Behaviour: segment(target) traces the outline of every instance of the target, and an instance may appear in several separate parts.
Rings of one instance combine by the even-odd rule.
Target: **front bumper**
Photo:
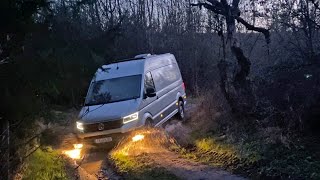
[[[134,122],[131,122],[123,125],[121,126],[123,127],[114,129],[106,130],[102,131],[88,132],[85,133],[77,130],[77,137],[81,139],[94,138],[101,136],[111,135],[124,134],[134,130],[141,127],[141,125],[138,125],[138,121]]]
[[[103,135],[88,137],[80,139],[78,139],[78,143],[85,144],[86,144],[87,148],[89,144],[90,145],[97,146],[102,145],[104,146],[108,144],[112,146],[116,144],[122,140],[123,138],[128,137],[126,136],[130,133],[116,133],[112,134]],[[112,140],[113,141],[101,143],[96,143],[95,141],[96,139],[107,138],[107,137],[110,138],[111,136]]]

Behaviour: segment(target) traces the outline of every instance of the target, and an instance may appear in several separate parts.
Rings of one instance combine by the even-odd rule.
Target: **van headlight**
[[[125,124],[133,121],[138,120],[138,112],[137,112],[135,113],[134,113],[124,117],[123,119],[123,123]]]
[[[84,130],[83,123],[79,122],[76,122],[76,125],[77,129],[83,131]]]

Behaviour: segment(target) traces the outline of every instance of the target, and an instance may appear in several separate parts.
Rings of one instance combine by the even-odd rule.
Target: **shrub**
[[[47,149],[39,149],[34,152],[29,158],[27,162],[27,166],[24,175],[23,179],[27,180],[31,180],[35,179],[44,180],[52,179],[61,180],[68,180],[65,168],[65,162],[58,151],[54,151],[50,148],[45,148]]]

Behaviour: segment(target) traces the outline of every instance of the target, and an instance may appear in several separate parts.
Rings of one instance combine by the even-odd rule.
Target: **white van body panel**
[[[144,61],[140,60],[134,60],[130,61],[122,62],[101,66],[106,70],[104,71],[100,69],[99,68],[95,75],[96,77],[96,81],[102,80],[115,78],[119,77],[135,75],[144,73]]]
[[[84,117],[81,117],[82,121],[89,124],[94,123],[98,123],[107,119],[112,120],[120,119],[125,116],[129,114],[133,113],[137,111],[139,105],[140,99],[132,99],[132,100],[110,103],[102,105],[87,106],[83,108],[82,109],[80,113]],[[85,114],[87,113],[86,112],[90,111],[90,113]]]
[[[78,138],[85,138],[106,135],[110,135],[116,133],[125,133],[145,125],[147,119],[152,120],[154,125],[159,126],[173,116],[178,112],[178,104],[177,102],[182,100],[184,104],[186,103],[184,86],[180,71],[174,55],[167,53],[168,54],[156,55],[138,55],[134,60],[119,62],[103,66],[97,70],[90,84],[87,96],[92,89],[92,85],[100,81],[111,80],[117,78],[127,77],[141,75],[140,93],[140,97],[132,99],[103,104],[91,105],[87,105],[83,107],[79,114],[79,120],[78,122],[83,124],[85,130],[77,131]],[[145,84],[148,78],[152,80],[156,93],[156,97],[146,97],[145,92]],[[138,113],[138,119],[123,124],[123,118],[134,113]],[[97,129],[102,123],[103,129]]]

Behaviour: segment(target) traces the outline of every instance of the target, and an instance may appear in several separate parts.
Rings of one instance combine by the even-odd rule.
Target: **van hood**
[[[122,118],[135,112],[138,110],[139,100],[140,99],[134,99],[130,100],[117,102],[98,105],[88,106],[83,107],[80,112],[78,117],[81,122],[88,123],[92,123],[103,122],[113,120],[123,119]]]

